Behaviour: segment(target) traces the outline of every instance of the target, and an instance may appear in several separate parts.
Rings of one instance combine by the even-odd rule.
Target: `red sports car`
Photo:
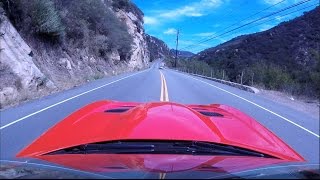
[[[17,154],[17,157],[35,158],[70,168],[88,172],[111,175],[116,178],[145,177],[152,178],[155,173],[161,178],[210,178],[226,176],[238,172],[257,169],[266,166],[295,162],[304,162],[303,158],[279,138],[255,120],[242,112],[229,106],[216,104],[206,105],[183,105],[171,102],[135,103],[108,101],[99,101],[86,106],[67,117],[50,129],[30,145]]]

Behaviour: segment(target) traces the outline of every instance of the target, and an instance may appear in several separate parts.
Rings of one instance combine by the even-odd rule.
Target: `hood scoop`
[[[134,106],[121,106],[118,108],[114,108],[105,110],[104,112],[109,113],[122,113],[128,111],[130,109],[136,107]]]
[[[223,117],[223,115],[219,113],[207,111],[197,111],[200,113],[206,116],[215,117]]]

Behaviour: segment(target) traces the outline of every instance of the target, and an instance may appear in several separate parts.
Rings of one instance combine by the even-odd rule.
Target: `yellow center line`
[[[165,78],[162,72],[160,71],[158,72],[160,72],[161,88],[160,101],[168,102],[169,101],[168,90]],[[159,173],[159,179],[165,179],[166,173]]]
[[[159,179],[165,179],[166,173],[160,173],[159,175]]]
[[[160,101],[168,102],[169,100],[168,90],[165,77],[164,76],[162,72],[160,71],[158,72],[160,72],[161,88]]]
[[[163,101],[164,97],[163,99],[163,75],[160,70],[160,74],[161,86],[160,99],[160,101]]]

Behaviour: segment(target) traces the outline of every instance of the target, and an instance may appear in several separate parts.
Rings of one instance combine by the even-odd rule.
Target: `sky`
[[[190,51],[196,53],[208,48],[213,47],[240,35],[253,33],[267,30],[275,26],[284,21],[287,21],[301,15],[305,12],[313,9],[319,4],[319,0],[131,0],[144,12],[144,24],[145,32],[162,40],[171,48],[175,48],[176,44],[176,36],[178,28],[179,30],[179,45],[178,49]],[[295,7],[288,9],[256,22],[233,31],[229,33],[223,34],[229,30],[231,30],[250,22],[271,14],[297,3],[303,2],[308,1]],[[210,38],[211,40],[202,42]],[[290,13],[295,11],[295,13]]]

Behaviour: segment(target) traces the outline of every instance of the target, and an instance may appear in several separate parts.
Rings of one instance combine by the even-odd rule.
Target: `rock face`
[[[19,96],[20,91],[35,91],[41,88],[55,88],[54,84],[40,71],[33,61],[31,48],[27,45],[20,35],[10,22],[5,16],[1,16],[0,32],[2,36],[1,35],[0,42],[0,60],[0,64],[1,68],[0,73],[0,82],[1,80],[0,89],[0,95],[1,103],[11,101],[15,101]]]
[[[159,58],[174,58],[176,53],[175,49],[169,49],[168,45],[163,41],[153,36],[146,34],[146,39],[148,47],[150,54],[150,60],[152,61]],[[182,58],[186,58],[190,57],[194,55],[192,52],[184,51],[179,51],[178,49],[178,57]]]
[[[128,66],[131,68],[142,68],[149,64],[150,57],[149,50],[148,50],[146,38],[144,32],[143,26],[143,22],[139,21],[138,17],[134,14],[131,12],[125,12],[122,10],[118,10],[118,12],[116,12],[117,17],[119,18],[127,25],[129,34],[132,35],[133,39],[133,43],[132,54],[129,61]]]
[[[114,49],[106,55],[106,58],[98,57],[94,55],[90,52],[88,47],[79,48],[71,45],[66,47],[61,45],[53,45],[41,42],[37,39],[31,36],[25,36],[19,33],[16,29],[10,22],[3,11],[0,6],[0,50],[0,107],[2,108],[8,105],[13,105],[25,100],[46,95],[54,91],[58,91],[68,89],[86,82],[107,76],[114,75],[124,72],[129,72],[143,69],[148,67],[150,58],[143,27],[143,20],[134,12],[122,10],[113,10],[116,16],[127,25],[129,34],[133,37],[133,42],[128,60],[124,61],[120,60],[120,56],[118,51]]]
[[[148,47],[150,53],[150,57],[151,61],[152,61],[158,58],[169,57],[170,55],[170,50],[166,44],[166,43],[159,39],[150,35],[146,34],[146,38]]]

